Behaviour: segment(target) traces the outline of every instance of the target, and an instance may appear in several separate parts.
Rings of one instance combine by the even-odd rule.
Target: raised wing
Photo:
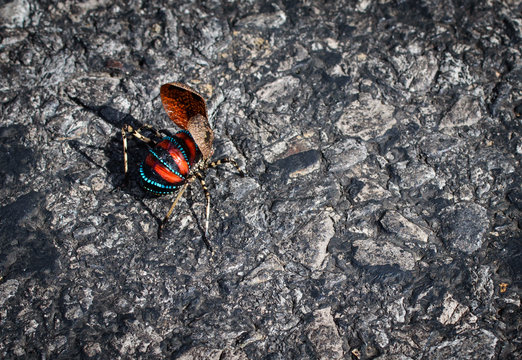
[[[206,103],[202,95],[195,91],[195,90],[184,84],[174,82],[162,85],[160,89],[160,95],[165,110],[171,120],[181,128],[187,130],[188,120],[199,114],[208,119],[206,105]]]

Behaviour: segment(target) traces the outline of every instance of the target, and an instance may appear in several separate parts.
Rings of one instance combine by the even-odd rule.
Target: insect
[[[139,168],[140,184],[149,193],[159,196],[171,194],[179,190],[170,208],[160,224],[159,231],[165,226],[177,203],[189,184],[196,179],[200,182],[207,201],[206,212],[205,238],[208,234],[210,210],[210,194],[206,186],[204,179],[205,170],[226,163],[230,163],[236,168],[240,175],[245,175],[235,160],[226,157],[211,163],[210,159],[213,154],[213,142],[214,136],[209,124],[206,103],[201,94],[184,84],[172,82],[162,85],[160,89],[160,95],[164,109],[171,120],[182,129],[173,136],[163,135],[149,124],[136,129],[126,123],[122,128],[125,182],[128,182],[128,168],[127,139],[130,135],[149,145],[149,153]],[[156,138],[147,137],[142,134],[144,130],[149,131]]]

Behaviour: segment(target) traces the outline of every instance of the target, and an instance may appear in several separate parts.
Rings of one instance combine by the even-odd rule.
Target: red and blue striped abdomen
[[[166,136],[150,150],[148,155],[140,167],[141,184],[144,189],[156,195],[163,195],[171,193],[186,182],[189,176],[192,166],[199,161],[201,154],[194,140],[188,131],[182,130],[177,133],[172,137]]]

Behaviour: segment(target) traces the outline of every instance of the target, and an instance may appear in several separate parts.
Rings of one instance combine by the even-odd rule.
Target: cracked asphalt
[[[64,1],[14,0],[0,4],[0,357],[4,359],[468,359],[518,359],[522,357],[521,328],[521,153],[522,85],[521,56],[522,8],[518,1],[341,1],[337,2],[257,1]],[[129,140],[130,184],[124,186],[121,126],[149,124],[169,134],[178,130],[164,112],[159,95],[160,85],[174,81],[188,84],[205,96],[215,137],[213,159],[231,156],[247,172],[243,178],[229,165],[207,170],[205,179],[211,195],[210,229],[205,237],[205,196],[196,182],[189,187],[160,237],[158,227],[173,198],[147,196],[139,186],[137,168],[148,152],[146,144]]]

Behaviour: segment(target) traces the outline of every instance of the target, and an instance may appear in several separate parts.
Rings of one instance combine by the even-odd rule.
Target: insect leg
[[[245,175],[243,171],[239,166],[235,160],[231,158],[227,157],[224,158],[219,160],[212,162],[207,166],[213,168],[218,166],[222,164],[229,163],[233,165],[237,170],[240,176],[244,177]]]
[[[122,134],[123,146],[123,151],[124,169],[125,183],[129,182],[128,181],[128,162],[127,143],[127,132],[125,126],[121,129]]]
[[[154,135],[158,138],[162,138],[163,136],[160,132],[150,125],[149,124],[145,124],[136,130],[137,133],[139,133],[144,129],[148,130],[154,133]]]
[[[160,229],[161,231],[166,224],[173,211],[179,200],[185,191],[189,184],[189,182],[186,182],[180,190],[177,195],[169,210],[166,215],[162,221],[160,225]]]
[[[127,136],[127,134],[129,134],[146,143],[152,146],[154,145],[154,141],[147,137],[141,134],[140,131],[141,129],[146,128],[153,131],[157,134],[159,134],[159,132],[158,132],[149,125],[145,125],[136,130],[131,126],[127,124],[125,124],[122,128],[122,133],[124,140]]]
[[[160,133],[150,125],[144,125],[136,130],[131,126],[126,124],[121,128],[123,143],[124,170],[125,178],[123,183],[127,184],[129,179],[128,178],[128,146],[127,139],[129,135],[134,137],[141,141],[142,141],[152,146],[155,144],[154,141],[140,133],[141,129],[146,129],[152,131],[156,136],[161,137]]]
[[[210,208],[210,194],[206,185],[204,178],[200,172],[195,172],[195,174],[199,181],[201,185],[205,195],[207,201],[206,212],[205,236],[206,238],[208,235],[209,222]]]

